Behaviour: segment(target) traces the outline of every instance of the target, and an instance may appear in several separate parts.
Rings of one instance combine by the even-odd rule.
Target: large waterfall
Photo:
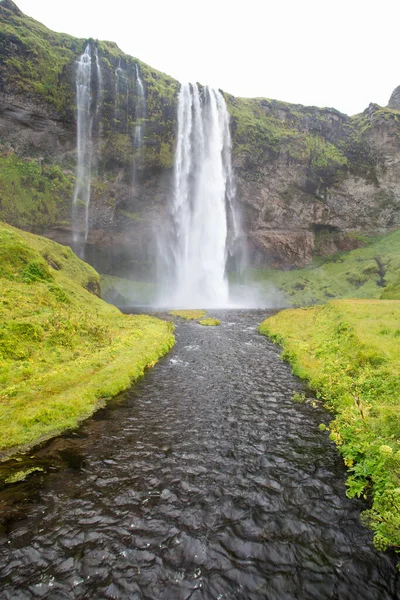
[[[199,88],[197,84],[182,84],[178,101],[178,132],[174,176],[174,192],[170,210],[170,222],[167,234],[160,248],[160,265],[161,295],[158,302],[164,306],[195,307],[223,307],[229,305],[229,291],[226,270],[228,255],[238,235],[234,206],[234,187],[231,163],[231,141],[229,127],[229,115],[222,93],[209,87]]]
[[[89,229],[89,216],[91,185],[92,159],[93,152],[92,135],[95,122],[99,121],[102,80],[101,71],[97,48],[92,51],[89,43],[77,62],[76,79],[77,131],[77,157],[76,180],[72,205],[72,238],[75,251],[82,256],[84,245],[87,240]],[[93,78],[92,67],[92,58],[94,58],[95,66],[95,75]],[[92,92],[94,78],[95,80],[95,96]]]

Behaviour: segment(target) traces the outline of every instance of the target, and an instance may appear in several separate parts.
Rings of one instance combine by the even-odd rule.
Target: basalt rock
[[[397,87],[396,87],[391,96],[389,100],[388,107],[392,109],[399,110],[400,110],[400,86],[399,86]]]
[[[400,226],[400,85],[393,93],[386,109],[372,103],[362,114],[350,117],[332,108],[307,107],[266,99],[243,99],[224,94],[231,117],[232,154],[243,227],[249,241],[250,259],[254,265],[291,268],[308,264],[314,255],[352,249],[362,244],[362,236],[385,233]],[[85,256],[99,271],[123,275],[148,276],[154,265],[157,236],[164,226],[173,179],[172,169],[175,146],[178,82],[125,54],[114,43],[93,41],[98,52],[102,75],[100,112],[93,136],[93,159],[88,241]],[[75,88],[76,62],[88,41],[53,32],[22,13],[11,0],[2,0],[0,6],[0,39],[0,218],[67,244],[71,243],[71,208],[76,168],[76,121]],[[136,66],[140,69],[147,101],[144,143],[139,153],[133,144],[137,116]]]

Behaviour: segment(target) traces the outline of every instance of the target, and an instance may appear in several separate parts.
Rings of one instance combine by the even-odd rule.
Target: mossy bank
[[[88,417],[109,398],[124,390],[174,345],[173,324],[152,317],[123,315],[119,310],[99,299],[100,281],[98,274],[88,265],[77,258],[69,248],[1,223],[0,232],[0,457],[4,458],[19,449],[26,449],[67,429],[76,427],[80,421]]]
[[[333,301],[326,305],[283,311],[263,322],[258,330],[283,346],[283,357],[291,362],[295,374],[308,380],[310,387],[335,415],[329,427],[331,439],[336,443],[349,471],[348,484],[348,495],[371,499],[371,509],[364,512],[362,518],[375,532],[374,542],[378,549],[383,550],[390,546],[400,548],[400,368],[400,300],[343,300]]]

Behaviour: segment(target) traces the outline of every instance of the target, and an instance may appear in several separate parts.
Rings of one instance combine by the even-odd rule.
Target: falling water
[[[89,43],[77,63],[76,86],[77,120],[77,160],[76,181],[73,199],[72,216],[73,240],[75,246],[81,238],[81,219],[82,209],[84,209],[85,225],[84,241],[86,242],[88,230],[88,216],[90,200],[91,176],[92,136],[91,99],[91,79],[92,61]]]
[[[92,160],[93,149],[92,136],[94,123],[100,123],[100,104],[102,85],[102,77],[97,48],[95,48],[93,54],[96,67],[95,74],[95,104],[93,108],[92,79],[92,51],[89,43],[77,62],[76,83],[77,129],[77,158],[76,181],[73,198],[72,209],[72,235],[74,248],[82,255],[81,249],[77,248],[86,243],[89,229],[89,215],[91,184]],[[82,221],[85,226],[83,230]]]
[[[229,127],[229,114],[223,97],[220,92],[208,87],[199,89],[198,84],[182,84],[178,101],[178,134],[175,163],[175,175],[173,202],[171,208],[171,226],[160,252],[162,292],[159,300],[160,304],[183,307],[224,307],[229,305],[229,292],[226,271],[226,262],[239,234],[239,226],[234,208],[235,191],[231,162],[231,141]]]
[[[129,79],[125,76],[123,71],[121,67],[121,61],[119,61],[119,65],[115,71],[115,107],[114,111],[115,121],[120,120],[122,125],[124,126],[119,129],[122,130],[123,128],[124,133],[128,133],[129,125]],[[120,107],[120,96],[122,92],[125,105],[125,111],[126,115],[123,123],[122,123]]]
[[[135,119],[136,121],[133,144],[134,153],[133,176],[133,184],[136,185],[137,175],[137,166],[140,150],[142,148],[143,144],[144,121],[146,117],[147,110],[144,86],[139,71],[138,65],[136,63],[136,104]]]

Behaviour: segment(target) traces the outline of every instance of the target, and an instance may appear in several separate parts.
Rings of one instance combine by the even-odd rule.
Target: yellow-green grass
[[[70,249],[45,239],[0,223],[0,457],[7,457],[18,449],[28,448],[67,429],[76,427],[79,422],[89,416],[110,397],[125,389],[174,344],[173,324],[145,315],[124,315],[116,308],[104,302],[96,295],[100,290],[98,274],[88,265],[76,257]]]
[[[254,269],[246,273],[246,277],[260,286],[261,292],[264,287],[266,296],[270,293],[271,285],[282,293],[288,306],[299,306],[324,303],[334,298],[400,299],[400,229],[377,239],[364,239],[366,246],[347,253],[340,253],[324,259],[318,257],[310,267],[283,271],[279,270]]]
[[[206,315],[206,311],[204,310],[192,309],[182,309],[180,310],[173,310],[169,311],[169,315],[176,316],[182,318],[186,320],[196,320],[200,319]]]
[[[208,318],[204,319],[200,319],[198,323],[204,326],[217,326],[221,324],[221,321],[217,319],[213,318]]]
[[[337,300],[322,306],[285,310],[261,323],[259,331],[283,346],[283,357],[291,362],[295,374],[308,380],[310,386],[336,416],[330,425],[330,437],[337,445],[349,470],[348,484],[348,496],[369,497],[373,507],[363,513],[363,519],[375,532],[374,543],[379,550],[391,546],[400,548],[400,311],[400,300]]]

